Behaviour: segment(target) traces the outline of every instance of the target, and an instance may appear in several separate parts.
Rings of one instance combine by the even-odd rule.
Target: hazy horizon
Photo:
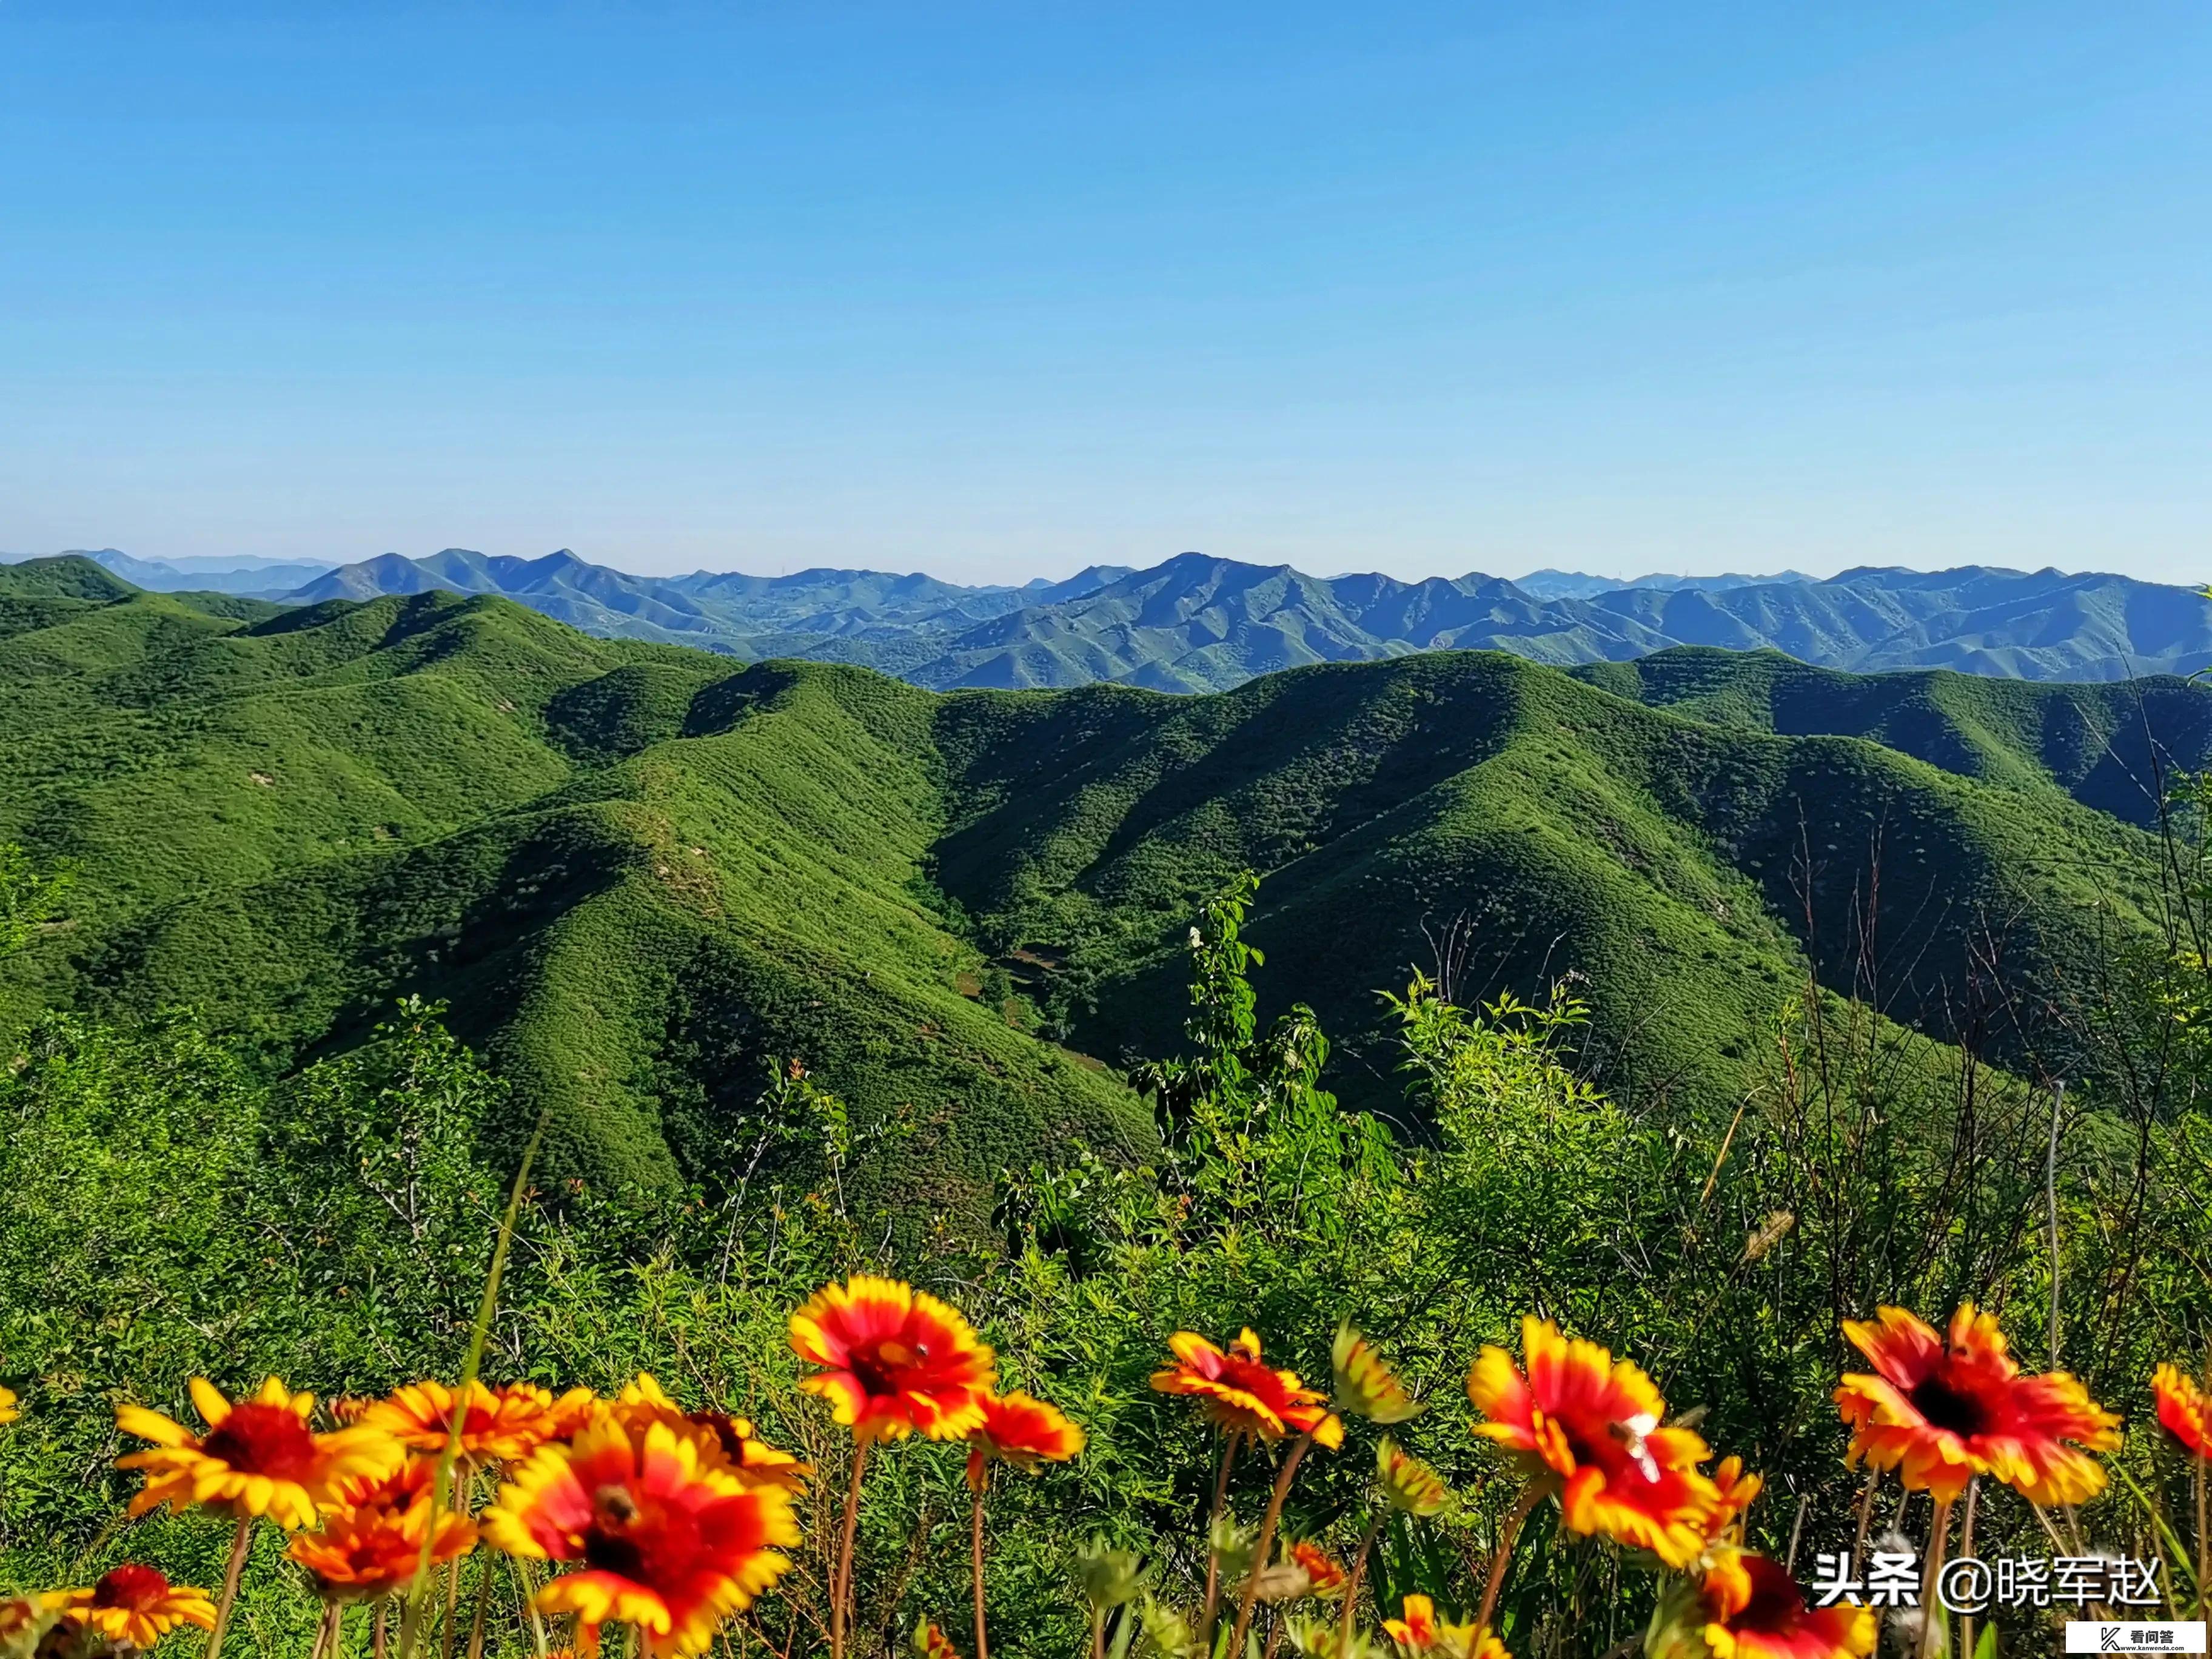
[[[1369,565],[1303,566],[1293,561],[1245,559],[1188,548],[1139,559],[1096,560],[1063,568],[1047,565],[1011,577],[964,581],[925,566],[861,562],[793,564],[768,568],[727,563],[694,566],[678,569],[647,569],[564,545],[532,552],[509,553],[450,543],[412,555],[391,549],[342,562],[321,555],[162,555],[103,542],[39,551],[0,549],[0,563],[68,554],[120,553],[129,557],[183,569],[239,569],[269,564],[321,564],[333,568],[390,555],[419,560],[449,550],[537,561],[566,550],[582,561],[635,575],[664,578],[709,573],[774,577],[813,569],[850,569],[902,575],[924,574],[957,585],[1020,586],[1032,580],[1061,581],[1097,564],[1147,570],[1188,554],[1268,568],[1288,564],[1307,575],[1329,580],[1377,573],[1410,582],[1480,575],[1517,581],[1539,574],[1578,575],[1631,582],[1641,580],[1741,577],[1753,580],[1828,580],[1852,568],[1888,568],[1932,574],[1964,566],[1865,561],[1821,572],[1773,567],[1692,571],[1657,569],[1613,570],[1554,566],[1498,568],[1433,569],[1402,575]],[[2030,574],[2051,568],[2067,576],[2128,574],[2097,566],[2025,565],[1977,560],[1975,566]],[[2197,588],[2203,583],[2192,580],[2170,585]]]
[[[556,547],[641,574],[866,566],[998,583],[1200,549],[1251,563],[1420,574],[2052,566],[2189,582],[2212,558],[2212,14],[2191,6],[1871,5],[1827,14],[1735,8],[1109,7],[473,6],[338,9],[23,0],[0,9],[0,197],[17,232],[0,251],[0,546],[330,560],[459,545],[533,556]]]

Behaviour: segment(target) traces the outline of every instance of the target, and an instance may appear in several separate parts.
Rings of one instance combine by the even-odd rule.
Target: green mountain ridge
[[[673,578],[641,576],[589,562],[565,550],[533,560],[450,549],[419,560],[392,554],[331,571],[289,596],[299,603],[434,590],[505,595],[596,634],[702,646],[748,661],[783,655],[867,665],[932,689],[1064,687],[1105,680],[1182,693],[1227,690],[1256,675],[1317,662],[1372,660],[1423,650],[1496,648],[1557,666],[1632,659],[1677,646],[1779,649],[1807,662],[1856,672],[1946,667],[1984,676],[2045,681],[2117,681],[2212,666],[2212,603],[2198,592],[2106,574],[1966,567],[1936,573],[1864,566],[1822,580],[1790,573],[1759,578],[1648,578],[1624,584],[1544,571],[1517,583],[1477,573],[1408,582],[1373,573],[1328,577],[1186,552],[1146,570],[1097,566],[1062,582],[966,589],[921,574],[817,568],[772,578],[704,572]]]
[[[862,1180],[888,1197],[926,1177],[943,1213],[979,1216],[999,1174],[1081,1139],[1142,1147],[1151,1126],[1112,1066],[1177,1046],[1186,933],[1201,900],[1240,868],[1265,875],[1249,936],[1269,953],[1264,995],[1311,1002],[1340,1045],[1335,1084],[1354,1104],[1390,1097],[1376,990],[1400,985],[1463,917],[1462,996],[1574,972],[1594,1009],[1593,1060],[1628,1098],[1732,1105],[1754,1047],[1808,966],[1838,993],[1866,990],[1858,914],[1880,865],[1877,1000],[1938,1036],[1989,1017],[1989,962],[2012,992],[1992,1046],[2033,1042],[2035,1000],[2087,976],[2114,931],[2140,932],[2156,880],[2148,836],[2123,820],[2129,688],[2020,687],[1954,675],[1838,676],[1763,655],[1682,652],[1576,676],[1504,653],[1444,652],[1289,670],[1208,696],[1121,687],[935,694],[854,666],[727,657],[582,634],[507,599],[433,592],[235,617],[164,595],[101,590],[82,570],[0,568],[0,835],[82,870],[75,914],[0,969],[0,1031],[50,1005],[130,1012],[188,1003],[258,1036],[277,1062],[353,1041],[404,992],[438,997],[551,1122],[556,1169],[654,1184],[741,1152],[769,1066],[798,1057],[850,1103],[870,1149]],[[2178,681],[2136,689],[2161,765],[2203,758],[2212,692]]]

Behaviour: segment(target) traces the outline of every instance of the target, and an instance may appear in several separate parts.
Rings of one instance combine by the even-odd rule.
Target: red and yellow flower
[[[404,1454],[398,1443],[379,1429],[362,1425],[319,1435],[309,1428],[313,1395],[291,1393],[273,1376],[252,1396],[232,1403],[204,1379],[191,1379],[191,1394],[208,1431],[197,1435],[161,1413],[131,1404],[117,1409],[118,1428],[156,1443],[150,1449],[118,1458],[118,1468],[147,1471],[146,1485],[127,1506],[134,1517],[166,1504],[177,1511],[196,1504],[241,1517],[267,1516],[288,1529],[306,1528],[343,1480],[386,1472],[399,1464]]]
[[[555,1401],[550,1417],[547,1443],[572,1442],[577,1434],[611,1407],[586,1387],[571,1388]]]
[[[1674,1568],[1686,1567],[1705,1547],[1722,1495],[1697,1466],[1711,1455],[1703,1439],[1689,1430],[1664,1427],[1667,1404],[1641,1368],[1587,1340],[1566,1339],[1551,1322],[1528,1317],[1522,1325],[1525,1372],[1500,1347],[1485,1346],[1467,1380],[1469,1398],[1486,1419],[1474,1430],[1517,1456],[1533,1478],[1555,1483],[1567,1528],[1585,1535],[1601,1532],[1623,1544],[1650,1550]]]
[[[1884,1306],[1873,1322],[1846,1322],[1844,1334],[1875,1368],[1873,1374],[1846,1374],[1834,1397],[1852,1433],[1849,1455],[1883,1469],[1899,1468],[1908,1490],[1929,1490],[1940,1501],[1955,1498],[1975,1474],[1991,1474],[2038,1504],[2078,1504],[2103,1490],[2106,1473],[2087,1451],[2118,1449],[2119,1418],[2100,1408],[2075,1378],[2064,1372],[2026,1376],[2010,1356],[1996,1320],[1967,1303],[1955,1310],[1947,1339],[1905,1310]]]
[[[997,1460],[1032,1473],[1045,1462],[1065,1462],[1077,1456],[1085,1443],[1084,1431],[1053,1406],[1018,1390],[985,1398],[981,1422],[971,1431],[967,1479],[971,1488],[980,1492],[988,1482],[989,1461]]]
[[[1472,1624],[1451,1624],[1437,1618],[1431,1597],[1410,1593],[1403,1597],[1401,1617],[1383,1620],[1383,1630],[1398,1646],[1416,1656],[1441,1655],[1449,1659],[1510,1659],[1501,1641],[1481,1626]]]
[[[1684,1640],[1657,1644],[1658,1652],[1694,1654],[1698,1638],[1712,1659],[1860,1659],[1872,1652],[1878,1635],[1877,1620],[1869,1610],[1842,1604],[1820,1608],[1809,1607],[1801,1587],[1784,1567],[1766,1558],[1729,1545],[1716,1549],[1698,1580],[1694,1599],[1677,1624]]]
[[[1149,1383],[1155,1391],[1197,1398],[1207,1417],[1224,1428],[1276,1442],[1289,1433],[1312,1434],[1315,1443],[1332,1450],[1343,1443],[1342,1421],[1326,1408],[1322,1394],[1303,1387],[1296,1372],[1271,1368],[1262,1362],[1260,1338],[1248,1328],[1224,1351],[1193,1332],[1176,1332],[1169,1343],[1177,1363],[1154,1373]]]
[[[1350,1581],[1347,1571],[1328,1551],[1310,1540],[1299,1540],[1291,1542],[1287,1553],[1291,1563],[1305,1574],[1310,1585],[1309,1594],[1319,1598],[1330,1599],[1341,1595]]]
[[[1764,1486],[1762,1476],[1746,1473],[1742,1458],[1733,1455],[1719,1462],[1711,1475],[1717,1494],[1715,1510],[1708,1523],[1709,1536],[1717,1539],[1736,1526]]]
[[[652,1374],[641,1372],[624,1388],[610,1410],[629,1427],[634,1441],[655,1420],[679,1431],[704,1432],[729,1468],[748,1483],[769,1484],[796,1493],[814,1473],[811,1466],[760,1440],[750,1420],[712,1410],[687,1412],[666,1395]]]
[[[51,1600],[66,1622],[76,1629],[93,1631],[117,1647],[151,1649],[161,1636],[185,1623],[211,1631],[216,1622],[216,1607],[204,1590],[173,1585],[159,1570],[138,1564],[125,1564],[106,1573],[91,1589],[66,1591]]]
[[[2198,1459],[2212,1459],[2212,1400],[2196,1382],[2171,1364],[2161,1364],[2154,1373],[2152,1385],[2158,1422],[2186,1449]]]
[[[943,1630],[933,1622],[924,1618],[918,1625],[913,1635],[912,1648],[920,1659],[961,1659],[958,1651]]]
[[[555,1435],[556,1403],[550,1391],[527,1383],[511,1383],[495,1389],[473,1379],[467,1387],[458,1456],[462,1465],[471,1468],[526,1456]],[[412,1451],[441,1455],[449,1443],[453,1425],[455,1391],[434,1378],[404,1386],[368,1407],[359,1420],[391,1435]]]
[[[430,1561],[434,1566],[454,1560],[474,1547],[477,1529],[468,1516],[434,1503],[436,1458],[424,1455],[410,1457],[396,1470],[381,1477],[342,1481],[333,1492],[331,1504],[318,1531],[295,1535],[286,1553],[315,1578],[319,1593],[332,1601],[373,1600],[403,1590],[414,1582],[421,1564],[425,1532],[431,1534]]]
[[[496,1547],[514,1555],[583,1564],[582,1570],[556,1577],[538,1593],[538,1606],[547,1613],[575,1614],[580,1646],[595,1650],[601,1625],[612,1621],[633,1626],[649,1656],[703,1654],[721,1620],[751,1605],[790,1565],[778,1547],[794,1545],[799,1535],[787,1491],[741,1480],[702,1433],[682,1433],[657,1420],[634,1438],[629,1427],[610,1412],[580,1431],[572,1445],[547,1444],[517,1468],[483,1518],[484,1536]]]
[[[902,1282],[858,1273],[845,1284],[825,1286],[789,1317],[789,1341],[800,1359],[817,1368],[799,1386],[830,1401],[837,1421],[863,1440],[902,1438],[916,1430],[932,1439],[962,1439],[979,1425],[996,1376],[993,1354],[957,1310]]]

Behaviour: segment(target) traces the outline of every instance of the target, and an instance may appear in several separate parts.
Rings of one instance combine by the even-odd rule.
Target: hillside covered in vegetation
[[[1845,677],[1765,655],[1688,651],[1566,673],[1497,653],[1449,653],[1282,672],[1215,696],[1172,697],[1124,687],[936,695],[849,665],[763,663],[582,635],[510,601],[431,592],[283,611],[224,595],[143,594],[85,560],[0,568],[0,836],[79,872],[76,901],[0,973],[0,1018],[15,1030],[49,1005],[110,1013],[186,1005],[252,1035],[279,1064],[353,1042],[403,994],[449,1001],[457,1029],[554,1115],[554,1161],[566,1171],[655,1183],[714,1161],[778,1057],[802,1057],[879,1137],[869,1179],[945,1172],[978,1213],[996,1172],[1071,1131],[1142,1144],[1152,1129],[1120,1074],[1176,1041],[1191,918],[1239,870],[1264,876],[1249,933],[1267,955],[1267,1010],[1308,1003],[1339,1041],[1333,1083],[1348,1101],[1386,1107],[1397,1092],[1376,993],[1424,967],[1469,1000],[1572,975],[1594,1009],[1586,1061],[1622,1097],[1731,1109],[1752,1048],[1805,973],[1906,1024],[2003,1056],[2066,1052],[2055,1005],[2094,984],[2114,939],[2148,936],[2159,775],[2204,757],[2212,694],[2179,680],[2097,688],[2019,685],[1944,673]]]

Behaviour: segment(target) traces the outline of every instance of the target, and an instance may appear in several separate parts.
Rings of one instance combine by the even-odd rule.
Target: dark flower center
[[[583,1558],[588,1568],[607,1571],[637,1583],[647,1583],[643,1552],[636,1540],[627,1536],[608,1534],[595,1527],[585,1535]]]
[[[593,1496],[593,1523],[583,1540],[583,1557],[592,1569],[611,1572],[636,1583],[645,1583],[645,1558],[638,1534],[641,1515],[638,1504],[628,1488],[616,1483],[599,1487]]]
[[[700,1411],[686,1414],[686,1422],[706,1428],[714,1435],[725,1455],[734,1462],[742,1459],[744,1444],[747,1436],[739,1430],[736,1420],[726,1413],[713,1411]]]
[[[918,1349],[894,1338],[854,1352],[847,1363],[870,1395],[889,1395],[902,1392],[906,1380],[921,1364],[927,1364],[927,1349]]]
[[[1990,1418],[1981,1401],[1972,1395],[1951,1386],[1939,1371],[1919,1382],[1909,1391],[1908,1397],[1914,1407],[1931,1425],[1966,1437],[1987,1431]]]
[[[97,1583],[93,1597],[94,1607],[140,1609],[160,1602],[170,1588],[165,1576],[155,1568],[136,1564],[126,1564],[110,1571]]]
[[[200,1443],[203,1453],[242,1472],[302,1483],[313,1479],[319,1461],[313,1436],[297,1414],[288,1407],[250,1401],[235,1407],[219,1425]]]
[[[623,1485],[612,1484],[600,1487],[593,1495],[593,1520],[583,1540],[582,1557],[588,1568],[611,1572],[648,1588],[684,1585],[695,1573],[704,1548],[697,1516],[688,1509],[639,1496]]]
[[[1802,1591],[1790,1573],[1778,1565],[1762,1557],[1749,1557],[1742,1564],[1752,1583],[1751,1601],[1731,1622],[1739,1630],[1785,1635],[1796,1628],[1805,1609]]]

